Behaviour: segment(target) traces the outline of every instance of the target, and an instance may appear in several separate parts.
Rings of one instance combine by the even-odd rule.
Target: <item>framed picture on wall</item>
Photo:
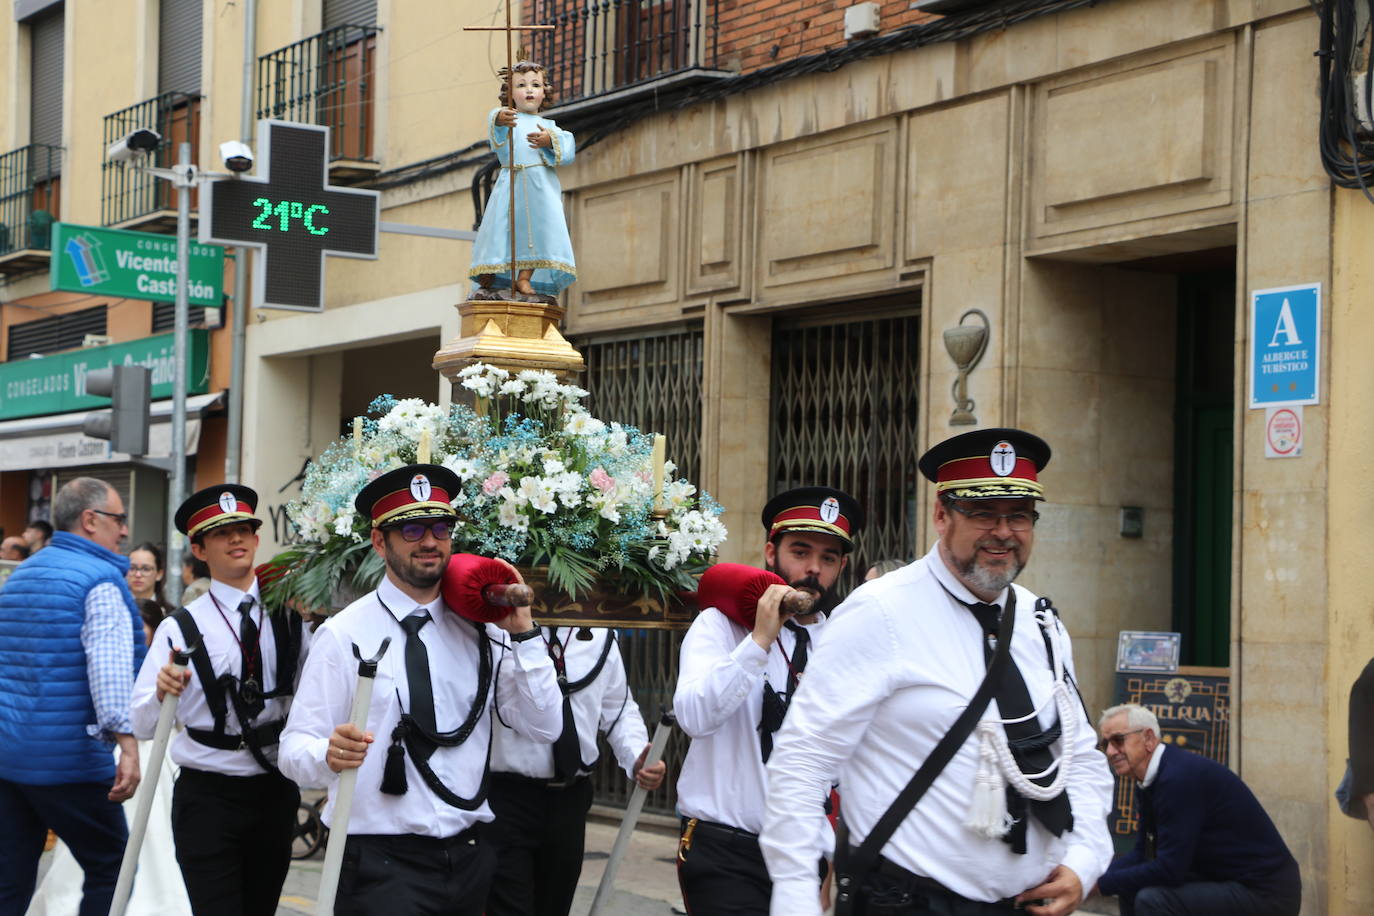
[[[1116,672],[1144,672],[1171,673],[1178,670],[1182,634],[1173,632],[1133,631],[1119,631]]]

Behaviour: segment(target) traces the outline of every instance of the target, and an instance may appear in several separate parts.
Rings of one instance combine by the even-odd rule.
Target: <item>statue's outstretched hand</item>
[[[515,109],[502,107],[498,111],[494,122],[499,126],[508,128],[514,126],[516,122],[516,113]]]

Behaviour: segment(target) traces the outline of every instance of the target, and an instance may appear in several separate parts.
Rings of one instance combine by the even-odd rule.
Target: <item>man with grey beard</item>
[[[956,436],[929,449],[918,465],[938,490],[932,523],[940,539],[924,558],[859,588],[838,608],[788,711],[768,765],[768,800],[760,842],[773,884],[772,916],[820,916],[814,885],[818,840],[807,819],[815,800],[835,780],[841,785],[843,823],[836,836],[836,913],[900,916],[976,916],[1022,908],[1036,916],[1063,916],[1074,911],[1110,862],[1113,850],[1105,824],[1114,784],[1073,684],[1069,637],[1048,604],[1014,581],[1029,560],[1043,487],[1037,474],[1050,460],[1050,446],[1029,432],[989,428]]]

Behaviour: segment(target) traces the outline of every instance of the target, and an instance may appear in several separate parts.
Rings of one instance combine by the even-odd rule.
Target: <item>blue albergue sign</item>
[[[1250,408],[1319,403],[1321,283],[1252,291],[1251,300],[1250,359]]]

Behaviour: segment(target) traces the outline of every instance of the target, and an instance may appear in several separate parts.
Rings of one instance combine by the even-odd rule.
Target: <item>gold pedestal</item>
[[[460,336],[448,342],[434,356],[433,367],[453,383],[457,384],[457,374],[467,366],[480,361],[512,371],[530,369],[551,371],[565,378],[584,370],[585,364],[581,354],[560,334],[559,325],[564,310],[561,305],[501,299],[467,301],[456,305],[461,317]]]

